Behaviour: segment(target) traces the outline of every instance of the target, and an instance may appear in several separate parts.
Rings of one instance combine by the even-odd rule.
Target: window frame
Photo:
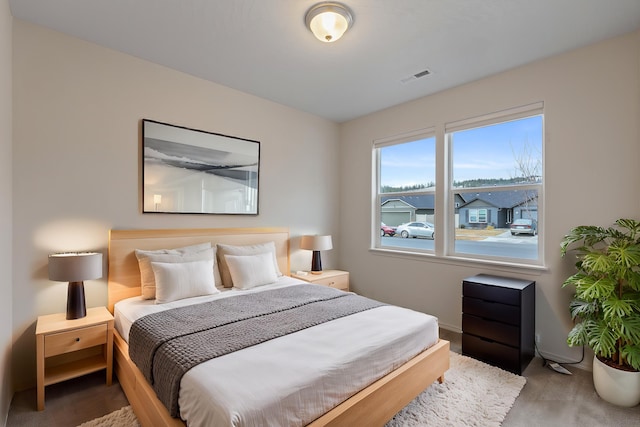
[[[545,157],[546,133],[544,103],[540,101],[534,103],[450,122],[442,122],[431,127],[395,136],[374,140],[372,150],[372,165],[373,177],[371,250],[402,256],[427,256],[457,263],[461,261],[507,266],[515,266],[536,269],[545,269],[544,254],[545,225],[544,216],[544,191],[546,179],[545,168]],[[533,190],[537,191],[537,216],[538,228],[537,259],[502,257],[488,254],[482,255],[456,252],[455,215],[460,203],[456,200],[456,193],[487,191],[505,191],[514,189],[514,185],[488,187],[460,188],[453,187],[453,146],[450,135],[457,131],[489,126],[540,115],[542,122],[541,182],[530,184],[517,184],[516,189],[526,191]],[[425,250],[383,245],[379,230],[381,219],[381,199],[390,193],[380,193],[381,179],[379,148],[390,145],[400,144],[434,136],[436,147],[436,170],[435,189],[421,193],[433,194],[435,199],[434,222],[436,230],[443,229],[445,233],[435,233],[434,250]],[[485,215],[485,221],[478,224],[487,224],[488,220]],[[400,196],[407,193],[392,193]],[[514,221],[513,215],[508,221]]]
[[[425,139],[435,138],[436,150],[435,156],[437,160],[437,136],[434,127],[431,127],[408,132],[395,136],[378,139],[373,141],[372,156],[372,170],[375,171],[372,183],[372,198],[374,209],[372,209],[372,229],[371,244],[372,249],[395,250],[399,250],[394,246],[382,246],[382,237],[380,234],[379,228],[382,221],[381,214],[382,198],[390,195],[399,196],[433,195],[437,202],[436,188],[417,191],[405,192],[382,193],[380,190],[382,186],[381,180],[380,155],[380,149],[385,147],[414,142]],[[412,253],[434,254],[435,250],[419,250],[408,251]],[[437,179],[438,165],[436,159],[436,181]],[[413,218],[409,223],[417,221]]]

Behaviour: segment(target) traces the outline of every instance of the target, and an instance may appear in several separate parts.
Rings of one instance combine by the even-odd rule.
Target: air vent
[[[426,69],[422,71],[410,76],[401,79],[401,84],[406,84],[431,74],[431,71],[428,69]]]

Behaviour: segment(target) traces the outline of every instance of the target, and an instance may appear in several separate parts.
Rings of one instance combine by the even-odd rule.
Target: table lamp
[[[313,251],[311,273],[314,274],[322,274],[322,268],[320,251],[332,249],[332,239],[330,235],[325,235],[321,236],[315,235],[306,235],[301,238],[300,248]]]
[[[49,255],[48,268],[50,280],[57,281],[68,282],[67,309],[66,319],[70,320],[82,318],[86,316],[86,307],[83,280],[88,280],[97,279],[102,277],[102,253],[86,252],[88,253],[62,253]]]

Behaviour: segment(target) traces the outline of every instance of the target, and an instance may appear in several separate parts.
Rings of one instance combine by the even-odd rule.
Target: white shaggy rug
[[[450,351],[450,368],[445,374],[444,384],[435,383],[422,393],[387,423],[386,427],[447,427],[456,426],[487,427],[500,426],[526,382],[525,378],[483,363],[471,358]],[[140,427],[130,405],[100,418],[84,423],[80,427]]]
[[[115,411],[104,416],[84,423],[77,427],[141,427],[130,405]]]
[[[486,364],[469,357],[450,352],[450,368],[445,374],[445,380],[443,384],[435,383],[418,396],[387,423],[386,427],[416,427],[420,426],[439,427],[462,426],[485,427],[500,426],[525,384],[527,380],[523,377]]]

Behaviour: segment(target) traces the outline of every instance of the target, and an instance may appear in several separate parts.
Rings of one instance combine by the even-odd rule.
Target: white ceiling
[[[339,41],[330,44],[318,42],[304,25],[304,14],[317,0],[9,0],[13,17],[41,25],[208,80],[339,122],[348,120],[555,54],[640,29],[640,0],[343,0],[353,11],[355,24]],[[432,72],[429,76],[403,83],[404,79],[427,69]]]

